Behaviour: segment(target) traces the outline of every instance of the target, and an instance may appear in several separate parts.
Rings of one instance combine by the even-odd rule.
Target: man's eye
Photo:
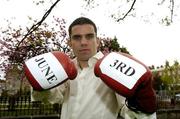
[[[81,38],[81,36],[77,35],[78,36],[73,36],[72,39],[76,40],[80,40]]]
[[[93,34],[88,34],[84,37],[86,37],[86,39],[91,40],[89,39],[94,39],[95,35]]]

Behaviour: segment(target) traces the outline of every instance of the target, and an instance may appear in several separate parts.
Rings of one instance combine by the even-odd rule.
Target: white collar
[[[98,52],[88,60],[88,64],[90,68],[91,67],[95,65],[94,64],[98,61],[97,60],[101,59],[104,55],[103,53],[99,51],[100,52]],[[75,63],[77,69],[80,69],[79,65],[77,61],[77,58],[75,58],[76,59],[73,59],[74,64]]]

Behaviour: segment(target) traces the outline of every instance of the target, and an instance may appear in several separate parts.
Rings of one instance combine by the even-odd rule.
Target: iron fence
[[[157,118],[160,119],[180,119],[180,100],[172,96],[166,95],[162,95],[164,96],[157,96]]]
[[[19,97],[0,97],[0,119],[42,119],[40,118],[49,119],[60,119],[61,107],[61,105],[57,103],[53,104],[45,104],[39,101],[32,101],[30,100],[30,96],[23,96]],[[179,119],[180,117],[180,100],[177,100],[170,96],[157,96],[157,119]]]
[[[61,105],[57,103],[53,104],[44,104],[39,101],[32,101],[31,102],[30,97],[17,97],[19,98],[11,97],[0,97],[0,118],[4,118],[3,119],[6,117],[10,118],[11,117],[17,117],[30,118],[37,118],[41,116],[46,116],[44,117],[48,118],[48,116],[60,117],[60,115]]]

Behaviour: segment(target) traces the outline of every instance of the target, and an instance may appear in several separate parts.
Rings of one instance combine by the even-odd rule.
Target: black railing
[[[7,118],[14,117],[18,117],[34,118],[42,117],[43,116],[47,118],[49,117],[49,118],[53,116],[53,117],[55,117],[50,119],[54,119],[56,117],[60,117],[61,105],[57,103],[53,104],[44,104],[39,101],[35,101],[31,102],[30,97],[20,97],[16,98],[12,97],[0,97],[0,118],[2,118],[9,117]]]
[[[166,96],[157,96],[157,110],[158,108],[157,113],[157,118],[160,119],[180,119],[180,99],[172,97],[173,96],[164,95]]]
[[[43,104],[42,102],[38,101],[31,101],[29,96],[24,96],[22,97],[0,97],[0,119],[38,119],[42,118],[47,119],[60,119],[61,105],[57,103],[53,104]],[[174,100],[173,97],[167,96],[157,96],[157,119],[180,119],[180,100]]]

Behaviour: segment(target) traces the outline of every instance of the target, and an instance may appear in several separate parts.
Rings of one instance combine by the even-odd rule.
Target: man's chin
[[[90,56],[85,56],[77,58],[82,61],[87,61],[92,57]]]

